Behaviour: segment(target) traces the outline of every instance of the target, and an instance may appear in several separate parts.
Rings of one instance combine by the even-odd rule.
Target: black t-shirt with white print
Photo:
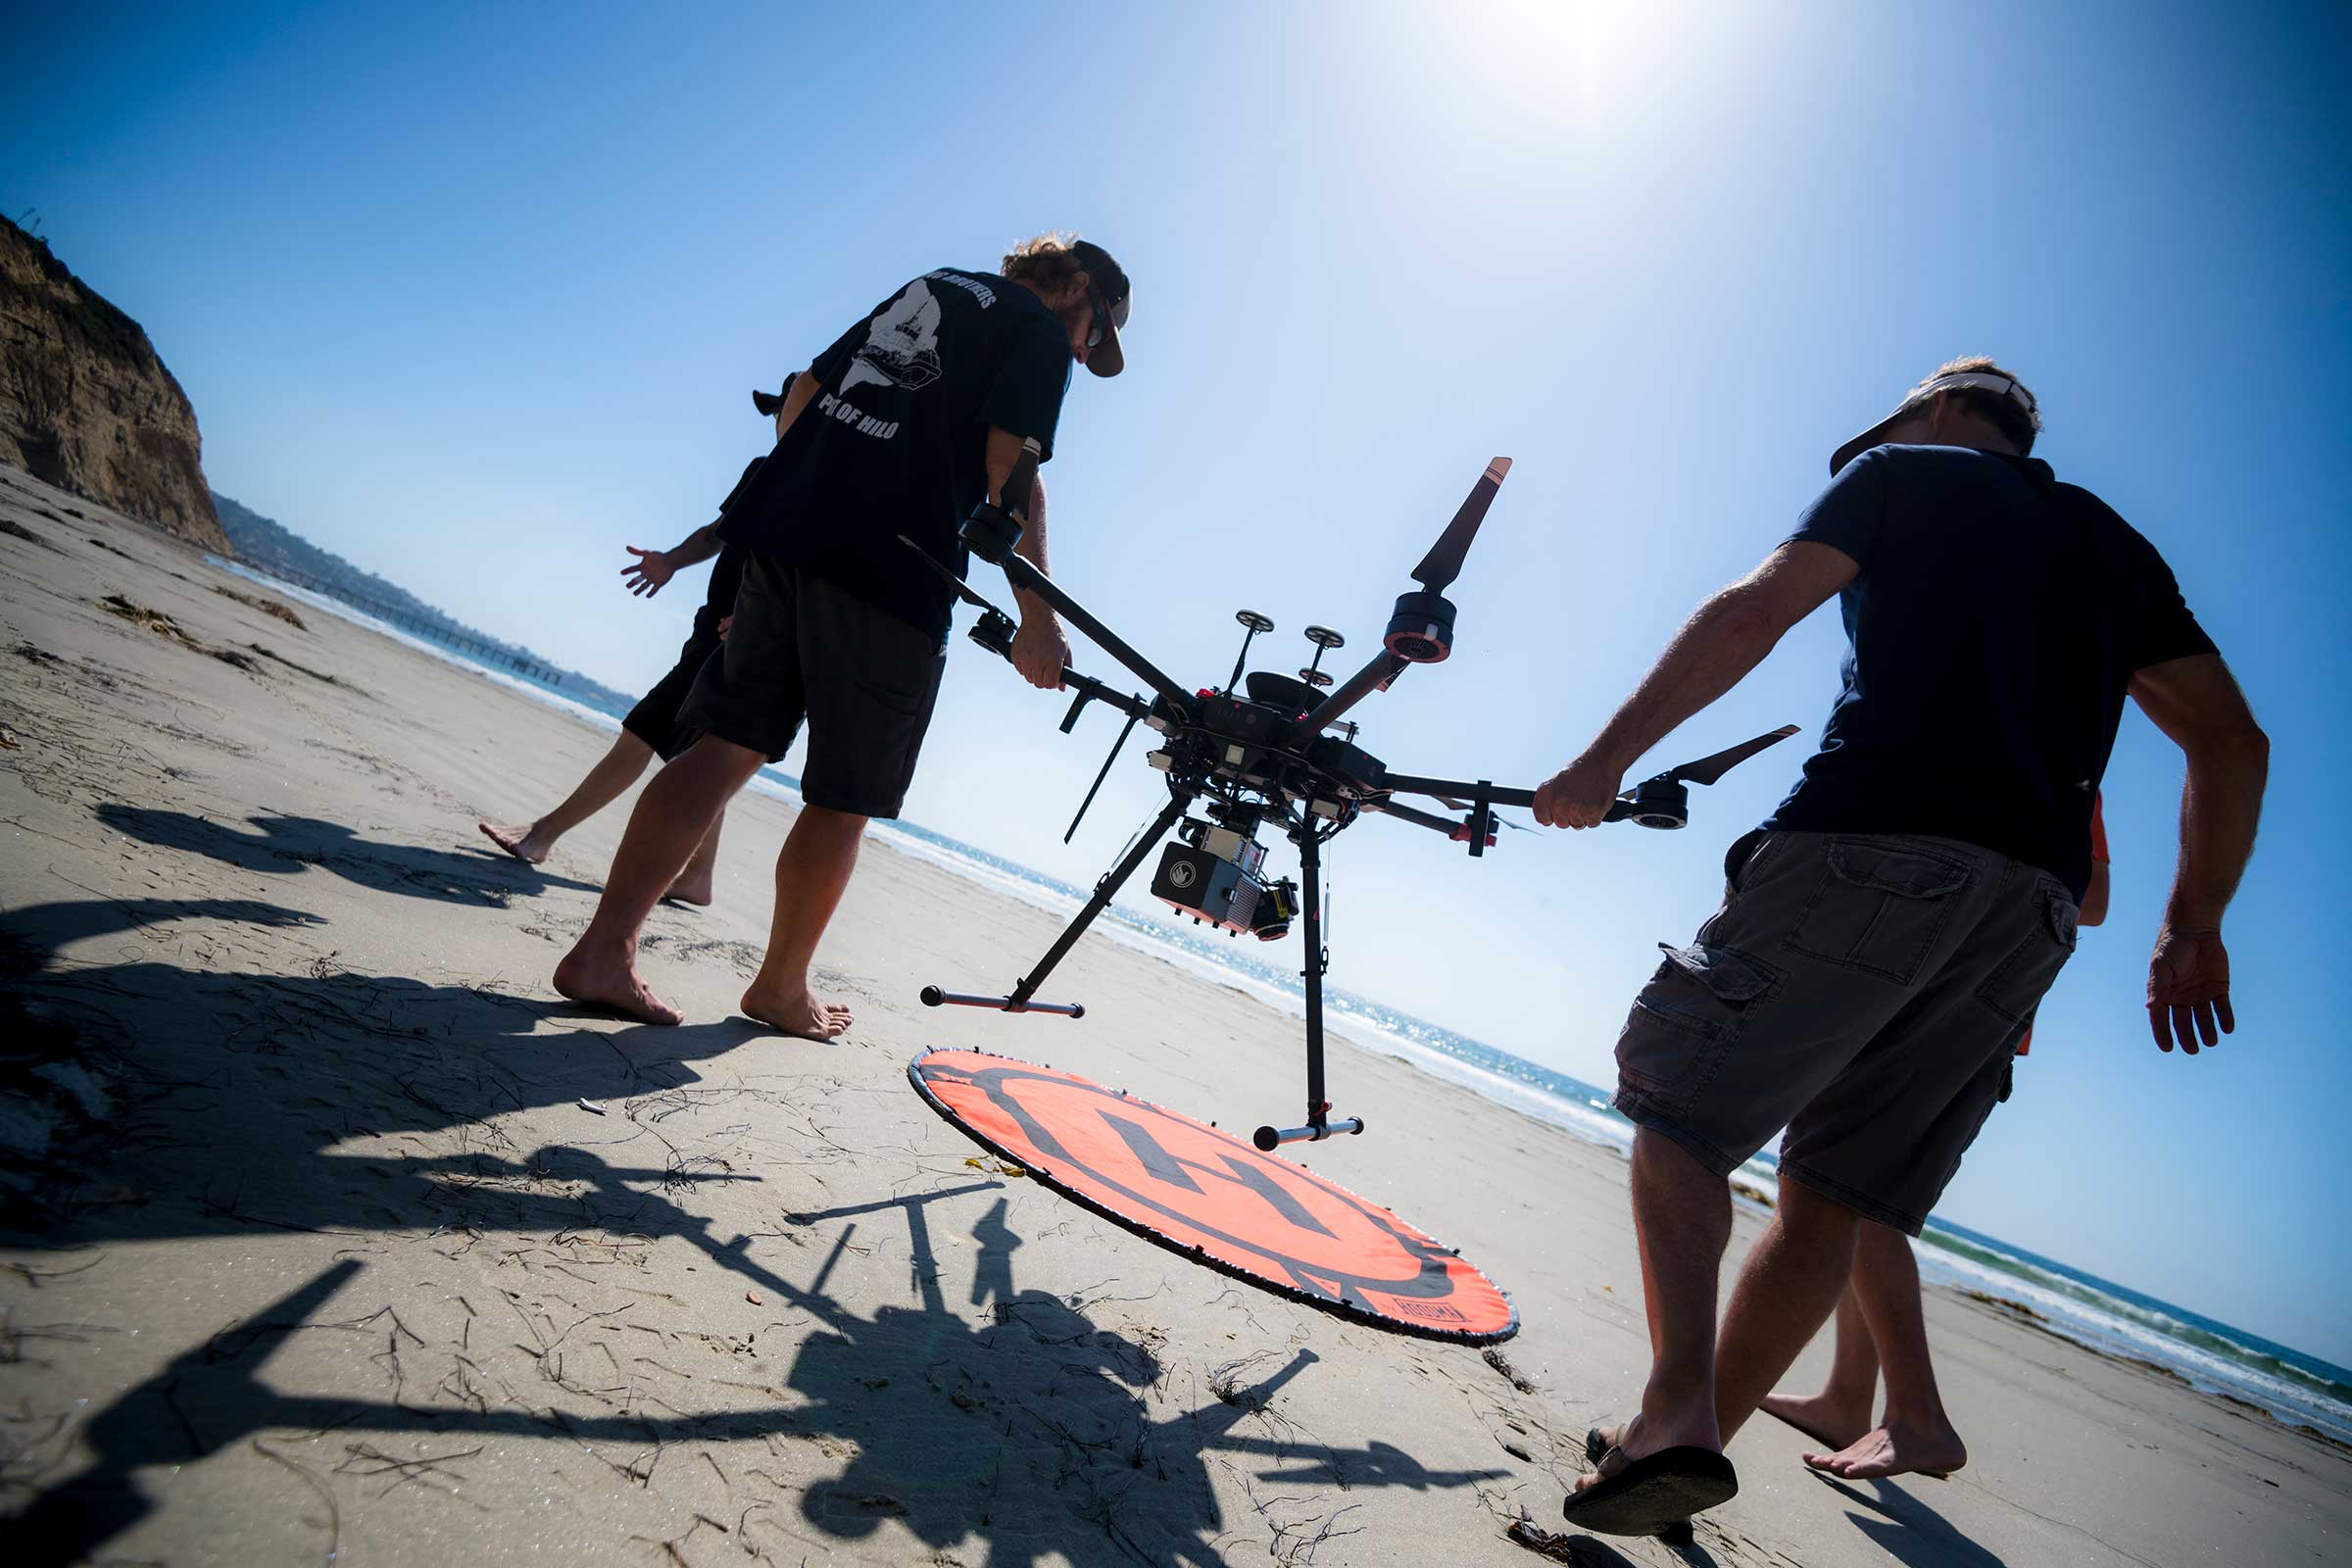
[[[814,361],[810,373],[818,390],[728,513],[721,538],[743,550],[822,577],[944,641],[951,621],[953,591],[899,542],[902,533],[960,576],[967,562],[956,536],[961,521],[986,495],[985,437],[991,426],[1037,440],[1048,458],[1073,363],[1063,325],[1031,290],[998,275],[944,268],[916,278],[879,305]]]
[[[719,637],[719,623],[732,612],[742,579],[745,560],[743,551],[731,545],[723,545],[712,565],[704,605],[696,611],[693,635],[696,640],[710,640]],[[722,521],[744,497],[766,458],[752,459],[718,510]]]

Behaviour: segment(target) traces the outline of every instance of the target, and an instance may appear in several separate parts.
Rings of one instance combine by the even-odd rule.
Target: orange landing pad
[[[1376,1328],[1477,1345],[1504,1340],[1517,1331],[1518,1317],[1506,1295],[1455,1253],[1394,1214],[1299,1165],[1200,1121],[1069,1073],[979,1052],[944,1051],[925,1054],[908,1065],[909,1079],[939,1113],[981,1146],[1026,1168],[1034,1178],[1140,1236],[1232,1277]]]

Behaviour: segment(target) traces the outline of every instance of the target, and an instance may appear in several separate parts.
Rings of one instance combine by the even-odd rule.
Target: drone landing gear
[[[1300,923],[1307,957],[1303,968],[1306,1045],[1306,1125],[1292,1128],[1258,1127],[1251,1140],[1260,1151],[1270,1151],[1290,1142],[1318,1142],[1339,1135],[1363,1133],[1362,1117],[1333,1118],[1325,1087],[1322,979],[1329,962],[1323,932],[1319,845],[1310,821],[1298,835],[1302,868]],[[926,1006],[963,1005],[1016,1013],[1046,1013],[1077,1019],[1086,1015],[1083,1004],[1040,1003],[1033,998],[1051,973],[1187,811],[1196,797],[1179,792],[1141,834],[1120,860],[1100,880],[1092,897],[1009,996],[995,996],[950,992],[937,985],[925,986],[918,995]]]
[[[1094,894],[1031,971],[1008,996],[986,996],[947,992],[937,985],[925,986],[918,996],[926,1006],[949,1004],[985,1007],[1009,1012],[1041,1012],[1076,1018],[1084,1017],[1084,1004],[1039,1003],[1032,1000],[1046,979],[1180,818],[1191,804],[1191,797],[1176,795],[1117,863],[1098,883]]]
[[[1292,1128],[1258,1127],[1251,1141],[1260,1152],[1270,1152],[1286,1143],[1321,1141],[1340,1134],[1362,1134],[1365,1124],[1361,1117],[1331,1120],[1331,1105],[1325,1096],[1322,978],[1328,966],[1328,950],[1323,940],[1319,842],[1313,834],[1311,817],[1298,838],[1301,860],[1301,927],[1306,958],[1302,973],[1305,1000],[1307,1125]]]

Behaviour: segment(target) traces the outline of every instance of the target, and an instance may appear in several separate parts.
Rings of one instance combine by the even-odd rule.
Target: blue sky
[[[1056,575],[1168,667],[1206,684],[1229,668],[1243,604],[1280,623],[1262,662],[1290,665],[1316,620],[1369,648],[1409,567],[1493,454],[1518,462],[1461,580],[1458,652],[1367,708],[1364,743],[1396,766],[1534,784],[1584,743],[1693,602],[1766,554],[1824,478],[1826,454],[1951,354],[1997,353],[2037,387],[2058,471],[2102,493],[2165,551],[2277,743],[2264,843],[2230,922],[2241,1033],[2195,1061],[2153,1052],[2137,1002],[2174,846],[2179,756],[2133,711],[2107,781],[2117,899],[2045,1007],[2037,1049],[1945,1200],[1952,1217],[2273,1337],[2352,1363],[2342,1132],[2352,1077],[2331,979],[2341,967],[2326,895],[2352,880],[2344,725],[2352,289],[2346,20],[2340,8],[1998,5],[1946,9],[1813,6],[700,7],[663,17],[612,8],[50,8],[12,26],[12,90],[0,104],[0,203],[146,326],[198,408],[214,486],[459,613],[627,689],[666,668],[700,584],[636,604],[617,585],[622,544],[664,545],[704,520],[764,436],[747,403],[910,274],[942,263],[984,267],[1026,232],[1073,226],[1111,246],[1137,280],[1127,375],[1073,386],[1052,479]],[[1335,846],[1336,982],[1599,1083],[1631,992],[1712,906],[1721,848],[1778,799],[1801,758],[1793,743],[1698,796],[1692,832],[1515,836],[1481,863],[1397,825],[1368,821]],[[1060,707],[961,642],[908,815],[1044,869],[1086,882],[1155,802],[1156,778],[1131,760],[1071,848],[1057,840],[1111,729],[1055,735]],[[1788,720],[1816,730],[1835,688],[1839,631],[1826,611],[1658,756],[1661,764]]]

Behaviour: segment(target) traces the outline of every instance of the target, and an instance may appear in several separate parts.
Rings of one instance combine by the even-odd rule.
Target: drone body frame
[[[1149,760],[1166,775],[1170,801],[1098,882],[1090,899],[1009,995],[993,996],[923,987],[922,1003],[1083,1017],[1084,1004],[1036,1000],[1052,971],[1173,828],[1185,842],[1169,845],[1153,893],[1197,921],[1275,939],[1298,920],[1305,946],[1305,1120],[1296,1127],[1259,1126],[1252,1141],[1261,1150],[1364,1131],[1361,1117],[1334,1118],[1326,1090],[1322,982],[1329,965],[1322,907],[1322,846],[1368,811],[1444,833],[1479,857],[1496,841],[1496,806],[1533,806],[1535,791],[1468,780],[1395,773],[1358,745],[1347,712],[1414,664],[1442,662],[1451,651],[1455,607],[1446,598],[1511,462],[1495,458],[1412,576],[1419,586],[1398,598],[1380,651],[1343,683],[1320,671],[1322,655],[1344,644],[1338,633],[1310,626],[1316,662],[1298,676],[1244,671],[1251,639],[1273,624],[1252,610],[1238,612],[1247,635],[1227,687],[1187,691],[1120,638],[1060,586],[1014,551],[1022,529],[1014,515],[984,502],[963,524],[960,538],[973,555],[1004,569],[1016,590],[1043,600],[1151,689],[1153,696],[1133,695],[1070,668],[1062,684],[1076,695],[1059,727],[1068,734],[1090,701],[1123,711],[1128,721],[1078,811],[1081,820],[1136,722],[1148,724],[1163,738]],[[1605,819],[1679,829],[1688,817],[1687,782],[1710,783],[1733,764],[1796,731],[1788,727],[1653,777],[1618,798]],[[912,542],[905,541],[984,613],[970,635],[983,646],[1008,659],[1015,622]],[[1260,882],[1256,830],[1269,822],[1299,851],[1301,884]],[[1432,798],[1464,813],[1459,820],[1397,802],[1399,794]],[[1200,804],[1207,819],[1188,816]]]

